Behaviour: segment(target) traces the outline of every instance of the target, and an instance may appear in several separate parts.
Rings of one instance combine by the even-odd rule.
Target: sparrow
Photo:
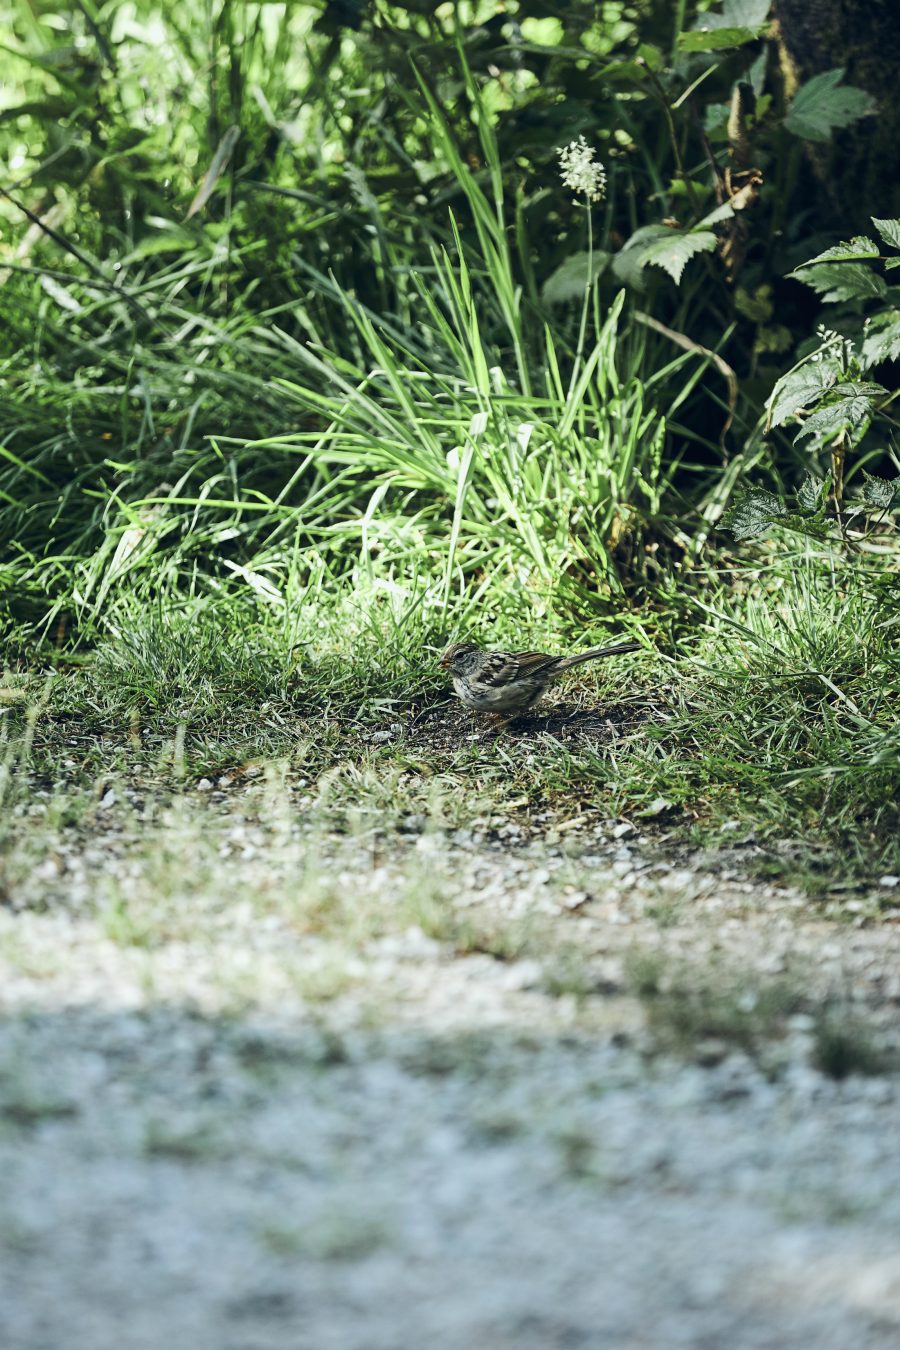
[[[588,661],[638,650],[640,643],[630,641],[596,648],[568,656],[553,656],[538,652],[507,653],[483,651],[471,642],[456,643],[446,649],[439,664],[450,672],[455,693],[467,707],[478,711],[500,714],[521,713],[537,702],[555,679],[573,667]]]

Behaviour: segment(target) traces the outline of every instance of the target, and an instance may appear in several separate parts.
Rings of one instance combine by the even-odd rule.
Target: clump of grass
[[[856,1014],[845,1009],[828,1009],[815,1020],[812,1062],[820,1071],[839,1081],[851,1075],[878,1075],[897,1068],[896,1055],[892,1056],[879,1044],[870,1027]]]
[[[678,965],[662,954],[635,951],[625,964],[625,980],[643,1004],[649,1028],[660,1047],[692,1055],[705,1042],[715,1042],[756,1055],[785,1033],[788,1017],[805,1007],[806,997],[798,980],[788,978],[752,984],[734,972]]]

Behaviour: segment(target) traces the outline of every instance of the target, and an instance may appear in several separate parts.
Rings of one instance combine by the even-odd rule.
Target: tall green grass
[[[600,616],[646,582],[644,544],[683,534],[671,489],[682,456],[665,420],[695,386],[705,360],[684,351],[673,357],[628,319],[624,293],[606,293],[587,268],[580,306],[549,312],[516,280],[526,226],[517,207],[512,229],[493,124],[460,45],[459,59],[485,168],[472,173],[426,83],[421,80],[435,156],[454,177],[466,214],[465,229],[448,213],[447,240],[418,258],[401,254],[375,230],[372,257],[393,285],[390,311],[380,312],[300,253],[282,303],[259,308],[254,260],[265,240],[235,246],[229,234],[165,222],[153,248],[146,240],[118,254],[114,265],[36,267],[13,273],[0,292],[0,308],[20,343],[3,370],[9,394],[0,413],[0,530],[9,544],[0,563],[0,592],[13,619],[50,630],[62,614],[84,635],[105,627],[117,597],[218,595],[243,583],[274,600],[284,595],[289,577],[329,573],[430,584],[446,613],[473,595],[495,605],[505,596],[536,612]]]

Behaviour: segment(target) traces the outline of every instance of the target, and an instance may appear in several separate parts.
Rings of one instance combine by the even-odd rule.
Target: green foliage
[[[858,236],[847,242],[841,243],[819,254],[809,262],[795,269],[791,275],[813,289],[826,303],[847,305],[846,313],[865,316],[862,325],[863,347],[856,343],[856,356],[862,355],[862,369],[867,369],[885,359],[895,359],[888,354],[893,350],[894,334],[898,321],[898,295],[874,265],[880,262],[888,272],[900,261],[900,257],[882,256],[877,245],[865,236]],[[900,250],[900,221],[872,219],[884,243]],[[875,340],[866,354],[863,342],[871,329]],[[871,310],[870,301],[881,301],[879,309]]]
[[[884,297],[888,290],[883,278],[863,264],[854,262],[846,264],[827,264],[805,265],[794,273],[796,277],[816,291],[826,303]]]
[[[880,397],[887,392],[882,386],[871,382],[848,381],[839,383],[831,388],[812,413],[806,418],[796,437],[797,441],[809,437],[817,445],[826,445],[839,438],[843,439],[851,447],[858,443],[868,428]]]
[[[900,310],[895,307],[867,317],[864,327],[861,348],[861,363],[865,370],[888,361],[900,361]]]
[[[818,404],[824,396],[839,381],[841,374],[841,362],[827,351],[817,352],[818,360],[810,359],[793,368],[776,383],[768,402],[768,427],[775,428],[782,426],[792,418]]]
[[[808,474],[797,490],[796,497],[798,506],[802,512],[815,515],[824,514],[828,494],[829,484],[827,480],[819,481],[813,474]]]
[[[757,538],[769,531],[773,524],[780,523],[788,514],[787,507],[781,497],[763,489],[754,489],[740,494],[723,519],[723,525],[731,530],[737,540]]]
[[[867,508],[873,511],[888,511],[900,505],[900,474],[890,481],[865,472],[862,498]]]
[[[900,220],[879,219],[873,217],[872,222],[885,243],[891,247],[900,250]],[[895,266],[900,265],[900,258],[888,260],[890,265]]]
[[[760,388],[756,366],[786,350],[791,335],[771,294],[762,320],[740,310],[719,255],[734,238],[748,238],[743,294],[757,300],[815,222],[775,228],[786,114],[762,0],[677,8],[654,4],[608,13],[580,0],[552,15],[485,3],[471,23],[462,9],[416,5],[256,7],[221,0],[188,18],[169,0],[138,0],[127,12],[77,9],[65,34],[40,11],[33,22],[9,8],[10,81],[0,143],[18,181],[0,207],[8,247],[0,260],[0,359],[7,396],[0,411],[0,607],[17,622],[96,632],[124,598],[250,593],[277,608],[299,575],[422,581],[445,610],[474,596],[587,614],[658,580],[673,555],[694,557],[722,508],[716,469],[726,433],[751,457]],[[828,288],[870,320],[855,366],[826,349],[813,375],[802,362],[771,404],[774,429],[799,416],[802,454],[863,433],[884,396],[865,370],[897,349],[900,333],[871,241],[859,234],[840,252],[809,248]],[[559,187],[558,148],[587,129],[608,174],[607,197],[589,213]],[[747,159],[772,184],[738,206],[721,200],[725,170],[741,181],[727,110],[738,90]],[[783,217],[796,211],[802,188],[785,179]],[[622,285],[642,291],[638,315],[619,293]]]
[[[784,123],[787,130],[804,139],[816,142],[828,142],[835,130],[849,125],[863,117],[873,115],[876,110],[875,101],[861,89],[841,85],[845,72],[842,67],[812,77],[803,84],[794,98]]]
[[[841,262],[879,258],[879,247],[865,236],[857,236],[848,242],[840,243],[824,251],[804,265],[804,269],[826,262]]]
[[[712,29],[702,29],[679,33],[678,46],[684,53],[708,52],[738,47],[754,40],[757,34],[753,29],[742,27],[720,27]]]
[[[765,28],[770,7],[769,0],[724,0],[722,12],[717,13],[706,10],[697,20],[693,29],[680,33],[678,39],[679,48],[685,52],[704,52],[740,46],[755,40]]]
[[[544,304],[550,307],[566,304],[571,301],[583,299],[585,292],[601,274],[609,262],[611,254],[596,249],[592,254],[586,251],[570,255],[545,281],[541,290],[541,297]]]
[[[726,28],[743,27],[753,30],[754,36],[759,36],[765,27],[769,16],[771,5],[767,0],[723,0],[722,13],[718,14],[707,8],[696,22],[697,28],[714,30]]]
[[[708,230],[697,230],[682,232],[670,232],[655,239],[642,249],[638,261],[640,267],[651,265],[664,269],[672,278],[676,285],[680,283],[684,269],[688,261],[697,253],[714,251],[717,241],[715,234]]]
[[[351,53],[303,6],[279,23],[230,3],[182,30],[170,5],[146,1],[128,24],[102,25],[99,67],[79,65],[68,84],[67,135],[84,150],[78,167],[50,145],[50,130],[20,110],[9,134],[27,166],[25,194],[54,186],[66,207],[51,236],[34,231],[1,292],[8,398],[0,414],[0,606],[17,622],[101,624],[120,594],[188,593],[244,585],[276,605],[290,573],[316,568],[430,574],[446,604],[453,588],[522,587],[536,605],[579,604],[629,584],[644,585],[642,543],[652,528],[664,541],[684,532],[664,511],[680,456],[661,410],[698,401],[700,360],[632,327],[605,269],[613,220],[605,220],[598,245],[584,248],[585,212],[558,189],[557,146],[578,124],[593,95],[572,104],[565,125],[549,117],[529,83],[508,100],[484,69],[486,31],[456,29],[448,19],[367,28]],[[666,246],[635,261],[680,276],[687,255],[716,244],[711,230],[660,227]],[[36,94],[51,78],[25,54],[55,34],[39,27],[17,29],[20,92]],[[615,109],[597,133],[610,152],[610,200],[635,171],[614,150]],[[570,79],[572,61],[541,58],[540,98]],[[566,17],[569,38],[589,31],[586,5]],[[637,28],[626,22],[619,31],[620,52],[637,49]],[[605,36],[594,51],[597,79],[615,44]],[[422,96],[404,94],[413,57]],[[372,90],[330,98],[336,72],[340,88]],[[540,136],[525,127],[528,109],[541,123]],[[100,41],[88,23],[84,49]]]
[[[888,263],[868,237],[859,236],[820,253],[812,264],[796,269],[793,275],[841,307],[833,322],[840,323],[842,332],[820,326],[818,344],[805,358],[777,381],[768,401],[767,429],[777,429],[792,421],[801,422],[794,441],[809,453],[826,448],[831,452],[836,508],[840,511],[847,452],[864,449],[870,428],[879,421],[891,400],[887,386],[863,377],[870,369],[900,356],[900,315],[894,290],[874,268],[876,262]],[[758,493],[753,493],[731,513],[730,524],[738,539],[762,535],[782,512],[769,509]],[[861,504],[866,511],[889,511],[893,501],[891,481],[866,475]],[[872,221],[884,241],[900,240],[900,222],[877,220]],[[869,313],[872,301],[877,301],[881,308]]]
[[[723,524],[740,541],[760,538],[770,533],[773,527],[778,526],[813,539],[826,539],[828,532],[825,521],[830,480],[820,480],[808,473],[794,496],[794,507],[790,509],[782,497],[764,489],[749,489],[740,494],[723,519]]]

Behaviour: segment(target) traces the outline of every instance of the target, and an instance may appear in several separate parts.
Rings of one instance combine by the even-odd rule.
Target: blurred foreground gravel
[[[575,1349],[896,1350],[900,1334],[900,1079],[871,1054],[894,1051],[900,983],[898,928],[871,909],[829,920],[790,892],[757,885],[703,859],[673,861],[619,826],[561,836],[414,831],[384,859],[365,838],[317,838],[317,860],[332,889],[297,902],[303,840],[225,813],[211,830],[188,820],[172,870],[125,825],[79,842],[60,834],[32,870],[16,869],[0,928],[0,1347],[12,1350],[398,1350]],[[866,1071],[837,1079],[814,1067],[823,1011],[865,1027]],[[719,998],[678,1029],[669,1026],[703,972],[721,972]],[[799,998],[756,1026],[773,980],[787,981]],[[349,932],[327,919],[341,898],[368,921]]]

